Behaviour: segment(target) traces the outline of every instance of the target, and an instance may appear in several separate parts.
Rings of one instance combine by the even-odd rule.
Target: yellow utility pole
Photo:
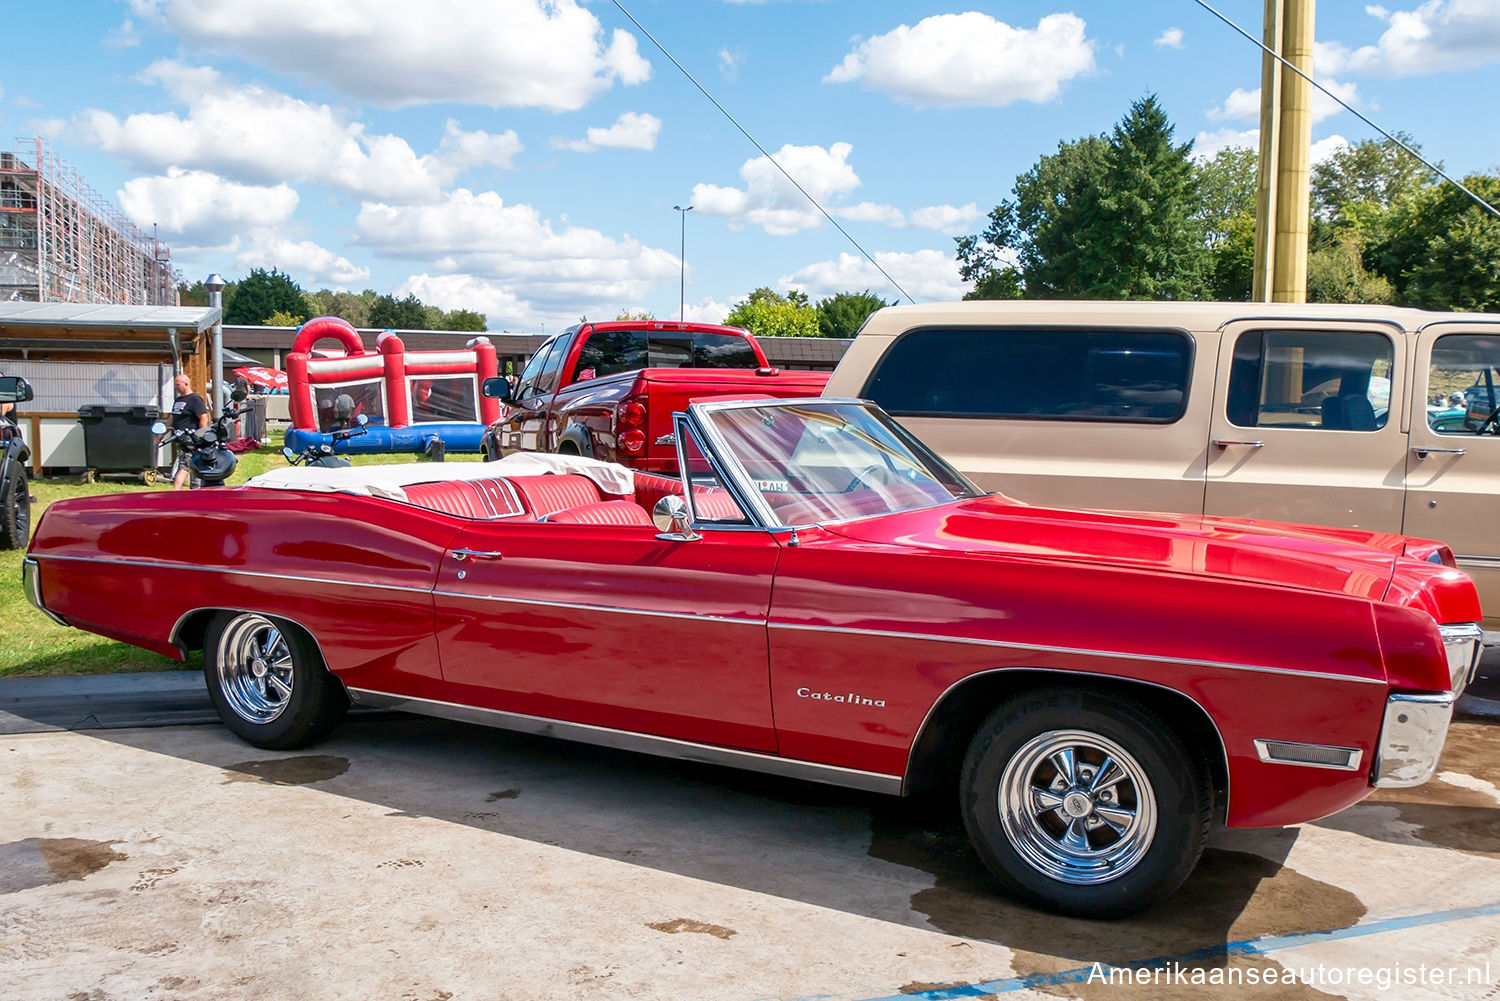
[[[1259,301],[1305,302],[1306,296],[1306,270],[1309,221],[1311,118],[1312,87],[1307,78],[1290,71],[1268,53],[1263,56],[1259,170],[1252,300]],[[1265,0],[1264,45],[1310,77],[1312,73],[1315,0]]]

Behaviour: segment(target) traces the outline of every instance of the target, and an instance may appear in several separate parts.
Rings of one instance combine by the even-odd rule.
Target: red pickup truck
[[[656,321],[616,321],[575,325],[545,342],[531,357],[513,388],[504,378],[485,380],[484,393],[504,403],[500,419],[485,431],[480,450],[487,461],[518,451],[571,453],[621,463],[638,469],[675,475],[678,469],[671,415],[696,400],[757,395],[784,398],[820,395],[830,375],[825,372],[781,371],[769,365],[761,347],[747,330],[727,326]]]

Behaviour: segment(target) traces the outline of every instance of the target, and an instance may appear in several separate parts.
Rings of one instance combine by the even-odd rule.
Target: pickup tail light
[[[638,397],[629,397],[618,408],[616,420],[619,449],[629,455],[640,455],[645,451],[648,411],[644,402]]]

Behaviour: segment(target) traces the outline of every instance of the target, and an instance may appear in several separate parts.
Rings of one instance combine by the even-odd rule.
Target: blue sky
[[[215,271],[236,279],[253,267],[281,267],[307,288],[370,288],[488,314],[491,330],[535,331],[640,308],[666,319],[679,315],[679,212],[686,203],[686,315],[715,321],[754,287],[800,288],[813,297],[867,288],[893,301],[899,295],[611,2],[566,0],[130,0],[53,3],[7,3],[8,57],[0,73],[0,145],[25,151],[36,134],[148,232],[155,224],[189,282]],[[1016,176],[1062,141],[1109,129],[1141,95],[1156,93],[1184,141],[1195,138],[1200,153],[1255,141],[1259,51],[1191,0],[892,4],[875,0],[622,0],[623,4],[918,302],[960,297],[952,237],[981,230],[986,212],[1009,193]],[[1457,174],[1500,167],[1500,0],[1401,0],[1386,7],[1324,0],[1318,6],[1317,78],[1385,128],[1413,132],[1428,153]],[[1315,155],[1373,134],[1354,116],[1320,100],[1314,130]],[[1263,0],[1220,0],[1213,5],[1259,37]]]

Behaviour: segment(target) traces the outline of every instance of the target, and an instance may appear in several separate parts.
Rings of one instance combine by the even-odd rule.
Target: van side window
[[[1438,337],[1432,348],[1428,387],[1427,419],[1432,430],[1441,434],[1496,434],[1500,405],[1500,335],[1451,334]]]
[[[1050,328],[1038,329],[919,329],[903,335],[885,354],[861,393],[894,415],[1041,419],[1169,424],[1181,418],[1185,408],[1192,361],[1192,343],[1186,335],[1175,331],[1124,331]]]
[[[1244,332],[1235,343],[1226,406],[1227,420],[1236,426],[1357,431],[1375,431],[1387,425],[1394,349],[1389,338],[1374,332],[1283,331],[1285,330]]]

